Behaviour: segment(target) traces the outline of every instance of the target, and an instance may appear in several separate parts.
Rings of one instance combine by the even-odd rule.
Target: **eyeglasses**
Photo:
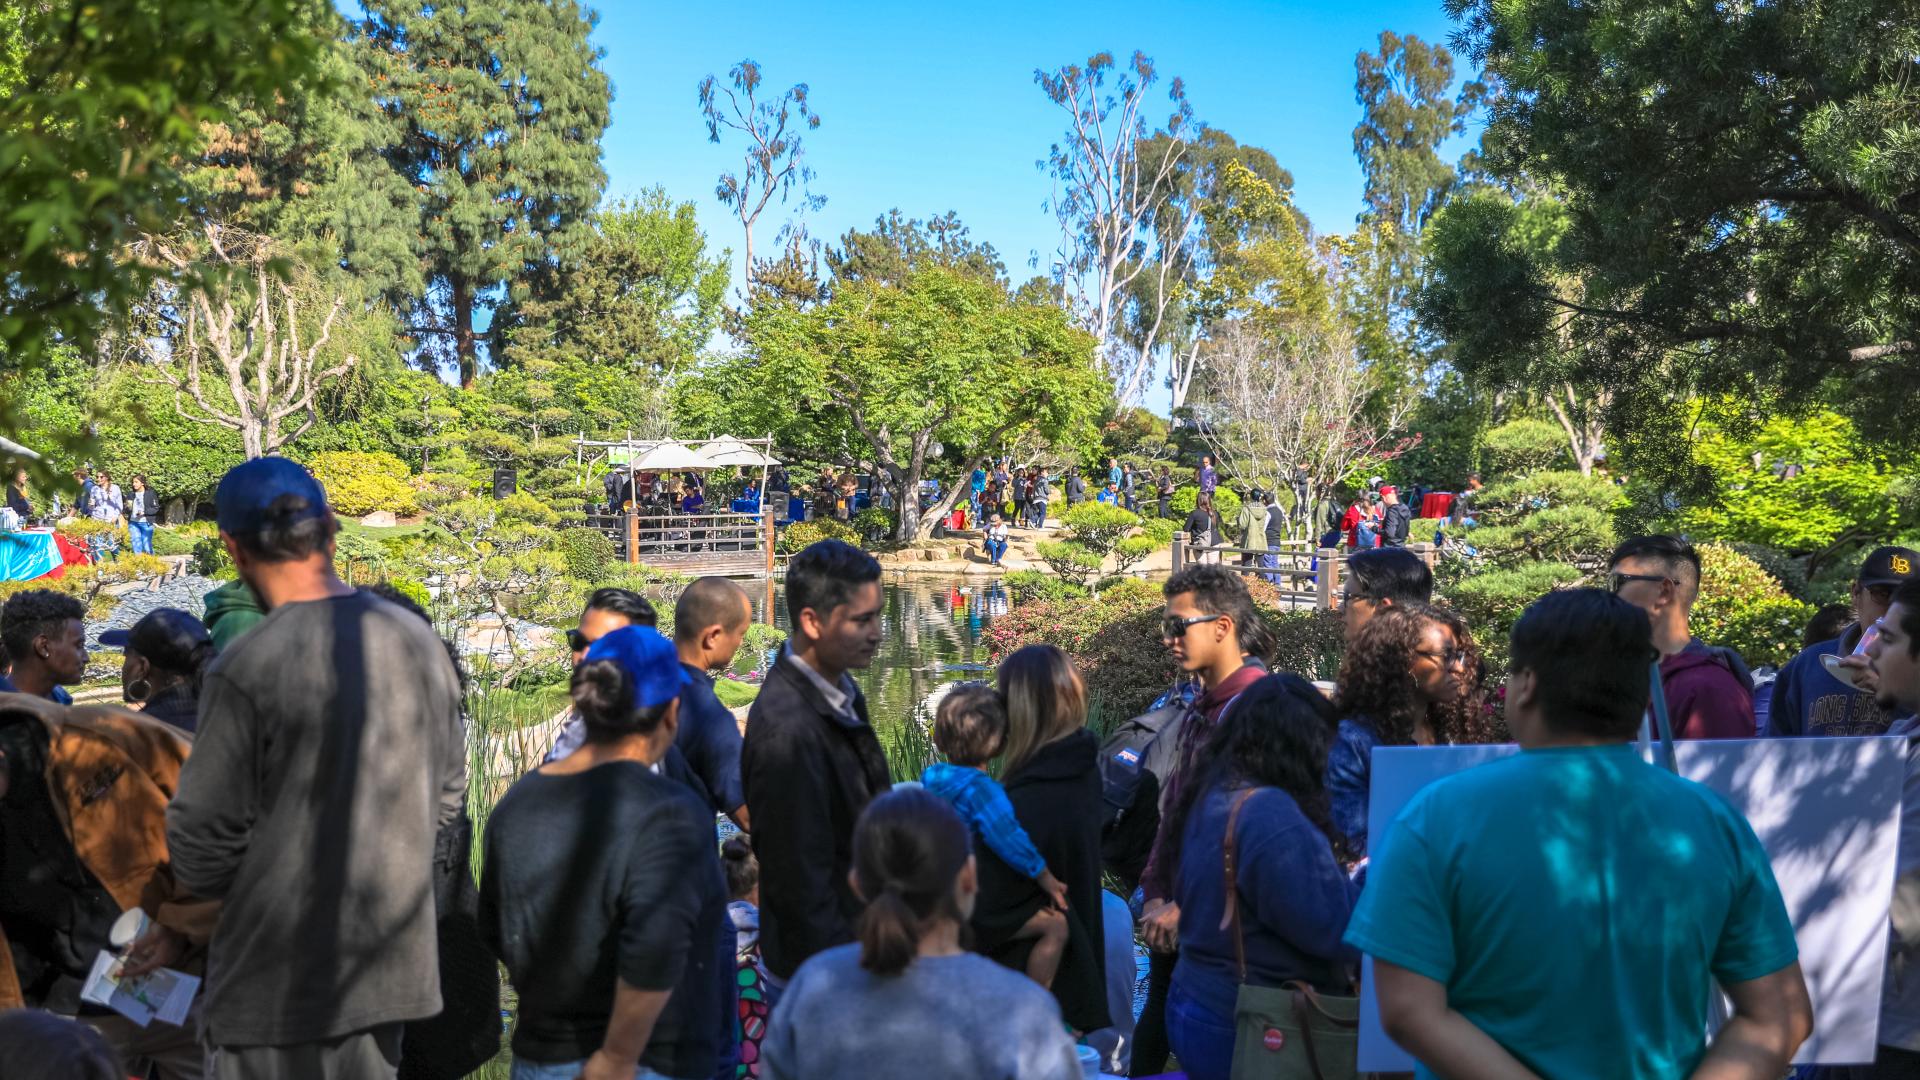
[[[1343,591],[1341,598],[1342,607],[1348,605],[1358,602],[1372,602],[1374,599],[1371,595],[1363,593],[1347,592]]]
[[[1165,618],[1162,625],[1163,639],[1170,641],[1183,639],[1190,628],[1195,625],[1214,621],[1227,617],[1221,614],[1212,614],[1183,619],[1171,616]]]
[[[1611,589],[1616,594],[1621,593],[1629,583],[1640,581],[1665,583],[1675,581],[1663,575],[1629,574],[1615,572],[1610,575]]]
[[[1465,663],[1469,658],[1469,654],[1465,649],[1456,647],[1439,652],[1418,649],[1414,650],[1414,656],[1423,657],[1433,661],[1444,669]]]
[[[571,651],[576,652],[582,652],[592,644],[579,629],[570,629],[565,632],[566,640]]]

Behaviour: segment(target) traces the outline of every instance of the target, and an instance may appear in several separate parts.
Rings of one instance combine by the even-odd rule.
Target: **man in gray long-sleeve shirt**
[[[219,658],[206,676],[195,747],[168,813],[167,837],[174,875],[186,890],[225,901],[211,941],[204,1009],[216,1080],[391,1077],[397,1070],[401,1024],[440,1012],[432,865],[436,830],[458,814],[466,790],[458,679],[441,644],[419,617],[344,584],[333,572],[333,539],[338,527],[319,485],[302,467],[280,458],[262,458],[237,467],[223,479],[216,497],[220,530],[238,570],[269,611],[267,618]]]

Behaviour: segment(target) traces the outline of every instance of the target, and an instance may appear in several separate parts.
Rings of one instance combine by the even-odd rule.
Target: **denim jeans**
[[[999,564],[1003,558],[1009,546],[1008,541],[987,539],[984,543],[985,551],[993,564]]]
[[[1235,1028],[1232,1016],[1223,1017],[1205,1010],[1187,994],[1177,981],[1170,990],[1167,1007],[1167,1031],[1172,1050],[1189,1080],[1229,1080],[1235,1041]]]
[[[1029,504],[1030,511],[1029,520],[1032,527],[1036,529],[1043,528],[1047,511],[1047,500],[1037,500]]]
[[[1261,564],[1265,569],[1276,570],[1280,567],[1280,547],[1270,545],[1268,549],[1269,553],[1261,558]],[[1270,573],[1265,576],[1269,582],[1275,585],[1282,585],[1286,579],[1278,573]]]
[[[512,1080],[577,1080],[585,1061],[552,1064],[532,1062],[516,1056],[513,1061],[510,1076]],[[643,1066],[639,1066],[634,1075],[636,1080],[672,1080]]]
[[[129,527],[132,553],[137,554],[153,555],[152,541],[154,526],[151,522],[132,522]]]

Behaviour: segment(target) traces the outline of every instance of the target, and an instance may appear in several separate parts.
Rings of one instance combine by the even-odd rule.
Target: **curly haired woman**
[[[1335,826],[1360,856],[1366,855],[1371,756],[1374,747],[1493,742],[1495,733],[1485,710],[1481,679],[1481,658],[1467,625],[1454,613],[1436,607],[1409,605],[1384,608],[1356,634],[1341,665],[1336,703],[1341,719],[1327,765],[1326,782]]]

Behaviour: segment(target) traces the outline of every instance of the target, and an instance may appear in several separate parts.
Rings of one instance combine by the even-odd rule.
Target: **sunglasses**
[[[1162,625],[1163,640],[1181,640],[1192,626],[1219,620],[1226,616],[1219,614],[1212,614],[1183,619],[1171,616],[1165,618]]]
[[[1675,581],[1663,575],[1629,574],[1615,572],[1610,575],[1611,590],[1616,594],[1620,593],[1629,583],[1641,581],[1665,583]]]
[[[1470,654],[1464,649],[1458,647],[1439,652],[1414,649],[1414,655],[1434,661],[1444,669],[1451,668],[1467,661]]]
[[[592,643],[579,629],[570,629],[565,632],[566,640],[571,651],[576,652],[581,652],[587,649]]]

